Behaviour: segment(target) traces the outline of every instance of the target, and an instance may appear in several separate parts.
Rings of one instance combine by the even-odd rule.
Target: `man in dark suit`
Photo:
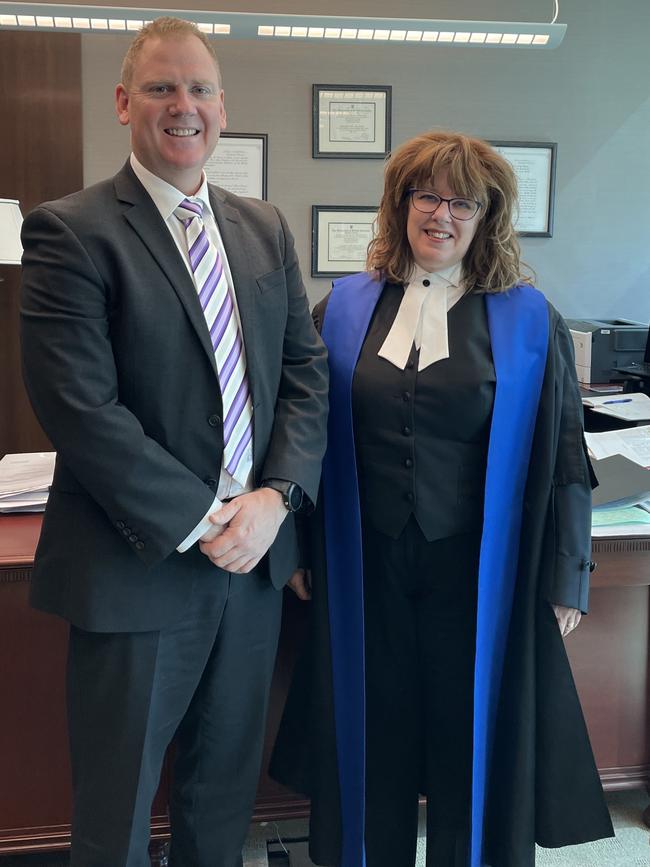
[[[74,795],[72,866],[79,867],[142,867],[148,863],[149,814],[166,748],[177,737],[171,810],[172,836],[170,862],[177,867],[238,867],[253,805],[281,608],[280,589],[299,562],[293,512],[315,501],[325,438],[327,371],[325,350],[313,327],[291,235],[281,214],[266,202],[239,198],[207,184],[203,169],[226,121],[218,64],[211,45],[193,25],[170,18],[156,20],[137,35],[125,59],[116,97],[118,120],[131,128],[132,156],[116,177],[32,212],[24,222],[24,278],[21,316],[25,379],[35,410],[59,455],[33,574],[33,605],[70,621],[68,703]]]

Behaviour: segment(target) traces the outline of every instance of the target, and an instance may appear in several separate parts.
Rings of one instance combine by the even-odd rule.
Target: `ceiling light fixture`
[[[384,18],[318,15],[301,15],[230,12],[26,3],[14,3],[0,0],[0,29],[120,33],[135,30],[159,16],[176,15],[196,23],[204,33],[221,38],[275,40],[334,40],[344,43],[363,41],[415,45],[435,43],[467,47],[504,46],[532,48],[556,48],[564,38],[567,25],[555,23],[559,9],[555,0],[555,17],[551,23]]]

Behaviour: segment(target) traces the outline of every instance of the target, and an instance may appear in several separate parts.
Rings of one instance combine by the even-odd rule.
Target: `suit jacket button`
[[[126,527],[123,527],[122,532],[123,535],[127,537],[129,536],[131,532],[130,528]]]
[[[403,435],[406,436],[410,436],[412,432],[411,428],[408,426],[404,426],[402,430]]]
[[[118,521],[116,525],[118,529],[123,530],[125,527],[125,523],[122,521]]]
[[[208,417],[208,424],[212,427],[218,427],[221,423],[221,418],[218,414],[213,414]]]
[[[409,492],[405,493],[404,498],[407,502],[413,503],[415,499],[414,493],[412,492]]]
[[[410,458],[406,458],[404,461],[404,466],[408,468],[411,468],[413,465],[413,460]]]
[[[138,550],[143,550],[145,547],[145,543],[141,541],[137,541],[135,544],[135,548]]]
[[[207,486],[216,494],[218,487],[218,480],[211,477],[207,477],[204,481]]]
[[[134,534],[130,534],[132,535],[129,535],[128,540],[132,543],[134,543],[138,541],[138,537]]]

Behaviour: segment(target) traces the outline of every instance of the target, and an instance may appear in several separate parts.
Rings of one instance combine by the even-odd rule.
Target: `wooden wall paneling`
[[[19,452],[48,451],[52,447],[35,417],[22,381],[20,357],[19,322],[20,270],[19,266],[0,266],[0,277],[5,277],[4,282],[0,282],[0,457],[6,453]]]
[[[0,113],[4,120],[0,158],[0,197],[19,199],[23,215],[41,202],[58,198],[83,187],[81,75],[81,36],[77,34],[0,32]],[[18,319],[20,270],[18,266],[0,266],[0,329],[0,453],[42,450],[52,448],[32,412],[22,384],[18,335]]]
[[[2,158],[0,162],[0,193],[2,197],[19,199],[24,214],[43,201],[57,198],[80,189],[83,184],[81,106],[81,35],[77,34],[0,32],[0,78],[4,86],[0,102],[3,117]]]

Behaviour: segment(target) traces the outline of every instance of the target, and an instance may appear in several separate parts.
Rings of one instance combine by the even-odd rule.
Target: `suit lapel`
[[[255,302],[256,295],[259,291],[250,262],[248,250],[243,238],[239,210],[227,202],[223,191],[210,186],[210,201],[226,253],[233,281],[243,336],[250,392],[255,406],[256,388],[256,377],[259,366],[256,351],[256,339],[258,335],[256,318],[257,306]]]
[[[124,217],[145,245],[176,293],[207,355],[216,377],[217,369],[209,333],[193,280],[155,205],[127,163],[114,179],[115,190],[118,200],[131,205],[124,213]]]

